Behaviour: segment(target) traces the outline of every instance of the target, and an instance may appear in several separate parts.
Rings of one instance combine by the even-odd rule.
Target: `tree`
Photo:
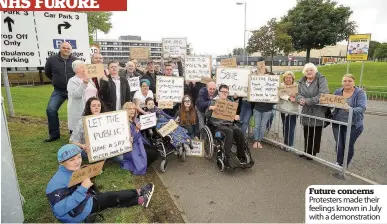
[[[242,48],[234,48],[233,51],[233,55],[235,56],[240,55],[244,55],[244,49]]]
[[[307,52],[306,61],[309,62],[310,54],[311,49],[321,49],[327,46],[334,45],[338,42],[348,39],[349,35],[354,33],[356,28],[356,23],[353,21],[349,21],[349,17],[353,13],[349,7],[337,6],[336,2],[328,0],[298,0],[296,5],[293,9],[289,10],[287,15],[282,18],[282,23],[288,23],[289,26],[287,32],[292,38],[293,46],[297,51],[301,51],[305,50]]]
[[[286,55],[291,51],[292,47],[292,40],[290,36],[285,32],[288,24],[284,23],[281,24],[277,23],[275,18],[273,18],[267,22],[267,25],[263,26],[258,30],[253,31],[253,35],[249,39],[247,49],[248,53],[253,53],[258,51],[262,53],[262,55],[267,56],[271,56],[271,70],[272,72],[273,61],[273,57],[277,52],[284,51]]]
[[[88,21],[89,42],[91,44],[94,44],[93,35],[97,30],[104,32],[106,34],[109,32],[112,27],[112,25],[110,21],[112,14],[111,12],[86,12]]]
[[[369,49],[368,54],[368,58],[370,59],[374,59],[374,54],[375,50],[379,47],[381,43],[376,41],[370,41]]]
[[[379,45],[375,50],[374,54],[374,58],[377,58],[380,62],[380,60],[384,60],[387,59],[387,43],[383,43]]]

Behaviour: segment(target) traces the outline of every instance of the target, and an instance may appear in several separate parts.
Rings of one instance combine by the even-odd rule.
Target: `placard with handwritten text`
[[[162,46],[163,58],[173,58],[177,57],[184,58],[186,54],[187,48],[187,42],[186,38],[163,38],[162,41]]]
[[[240,97],[246,97],[247,95],[249,76],[251,74],[251,70],[247,68],[217,68],[216,73],[216,83],[218,88],[220,84],[224,84],[229,86],[229,95],[232,96],[236,94]]]
[[[83,117],[84,131],[85,132],[86,144],[89,145],[90,151],[88,154],[89,161],[90,163],[98,161],[117,156],[132,150],[132,145],[130,141],[130,136],[131,138],[127,114],[127,112],[123,110],[117,111],[104,113],[97,115],[92,115]]]
[[[253,102],[258,102],[277,103],[279,100],[278,93],[278,89],[280,81],[280,77],[276,75],[251,75],[250,77],[249,84],[249,88],[248,101]]]
[[[184,95],[184,78],[182,77],[166,76],[157,76],[156,79],[156,98],[157,102],[162,101],[169,101],[179,103],[181,102]]]
[[[218,99],[215,104],[216,108],[213,112],[212,115],[212,117],[224,120],[233,121],[235,120],[235,118],[238,106],[238,103],[229,101],[227,100],[222,100]]]
[[[211,63],[211,56],[186,56],[185,63],[185,80],[188,81],[193,81],[197,82],[202,80],[201,79],[202,77],[206,77],[211,78],[211,70],[212,72]]]

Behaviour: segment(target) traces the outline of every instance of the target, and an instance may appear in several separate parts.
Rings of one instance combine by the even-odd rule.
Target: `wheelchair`
[[[167,169],[168,161],[167,157],[173,154],[174,154],[183,162],[187,161],[186,160],[186,153],[185,144],[181,143],[178,144],[178,148],[177,146],[176,149],[172,143],[172,137],[168,135],[164,137],[162,137],[157,131],[155,127],[147,129],[141,131],[142,135],[155,147],[156,147],[162,159],[159,167],[161,172],[165,173]],[[187,147],[193,148],[192,143]]]
[[[200,139],[203,141],[204,145],[205,157],[210,160],[214,159],[214,152],[216,152],[216,162],[219,169],[222,173],[225,169],[225,159],[224,144],[225,134],[219,131],[215,131],[212,125],[206,121],[205,127],[200,130]],[[246,160],[246,164],[238,164],[240,165],[232,168],[232,169],[241,168],[243,169],[250,168],[254,165],[255,162],[252,158],[247,139],[245,137],[245,151],[244,149]],[[234,141],[231,151],[232,155],[236,157],[237,149],[235,142]]]

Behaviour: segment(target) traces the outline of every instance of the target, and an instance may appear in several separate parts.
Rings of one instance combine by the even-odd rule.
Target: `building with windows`
[[[141,40],[141,36],[133,36],[127,35],[125,36],[121,36],[117,39],[98,39],[94,40],[94,43],[99,45],[100,51],[104,59],[103,63],[105,64],[110,61],[115,60],[124,63],[128,62],[130,59],[130,47],[146,47],[150,48],[150,58],[157,62],[161,60],[162,52],[162,41],[147,41]],[[139,61],[140,64],[146,64],[146,61]]]

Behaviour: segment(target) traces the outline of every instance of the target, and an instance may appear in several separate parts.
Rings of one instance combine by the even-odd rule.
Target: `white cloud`
[[[141,36],[143,40],[160,40],[164,37],[187,37],[189,43],[191,43],[195,53],[216,55],[229,53],[234,48],[243,46],[244,12],[244,5],[236,5],[237,1],[243,2],[244,0],[128,0],[128,12],[114,12],[112,18],[113,28],[107,35],[99,33],[97,38],[107,38],[115,39],[122,35],[137,35]],[[338,0],[338,3],[350,7],[354,12],[351,19],[358,23],[358,33],[372,33],[372,39],[378,41],[387,42],[387,4],[382,0]],[[296,0],[273,0],[267,1],[247,0],[247,29],[252,30],[256,29],[265,24],[271,17],[279,18],[287,13],[288,10],[296,5]]]

